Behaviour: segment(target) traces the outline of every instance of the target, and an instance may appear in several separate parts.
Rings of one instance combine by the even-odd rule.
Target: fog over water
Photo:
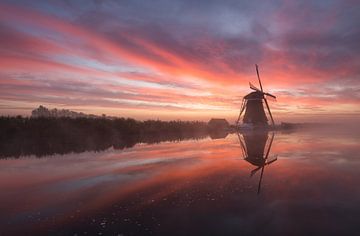
[[[360,133],[352,129],[346,129],[334,126],[330,128],[308,129],[284,132],[275,131],[271,145],[272,133],[258,133],[228,134],[225,138],[207,137],[203,139],[149,144],[140,143],[131,148],[120,150],[110,148],[104,151],[48,156],[41,158],[29,156],[17,159],[10,158],[0,160],[0,235],[19,235],[23,234],[36,235],[155,235],[256,235],[260,234],[271,235],[341,234],[356,235],[360,213],[360,191],[357,187],[360,180],[360,145]],[[270,152],[264,162],[258,155],[266,156],[268,148]],[[266,141],[265,146],[260,143],[261,139]]]

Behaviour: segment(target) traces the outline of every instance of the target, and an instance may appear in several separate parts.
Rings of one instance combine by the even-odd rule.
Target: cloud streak
[[[278,103],[272,105],[275,114],[286,118],[287,114],[304,114],[308,115],[321,113],[338,114],[342,113],[359,114],[360,60],[358,42],[360,38],[360,31],[356,24],[359,20],[359,7],[350,1],[335,1],[329,2],[320,0],[304,3],[292,1],[269,1],[263,4],[228,0],[224,1],[151,1],[120,2],[114,1],[75,3],[64,1],[48,3],[33,2],[25,8],[22,1],[5,1],[0,8],[0,102],[2,114],[8,114],[13,103],[13,108],[17,112],[27,104],[44,103],[51,107],[61,106],[77,109],[85,109],[93,113],[105,112],[114,115],[134,114],[139,119],[153,118],[168,111],[166,119],[190,118],[181,116],[181,111],[190,111],[194,119],[206,119],[213,115],[235,119],[242,98],[248,91],[248,81],[256,82],[253,64],[259,63],[265,88],[278,96]],[[29,114],[29,110],[24,109],[22,114]]]

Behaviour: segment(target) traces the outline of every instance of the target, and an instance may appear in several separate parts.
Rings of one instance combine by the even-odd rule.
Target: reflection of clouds
[[[294,221],[305,225],[311,211],[311,217],[320,217],[331,212],[329,220],[346,213],[360,197],[360,190],[353,187],[359,180],[358,170],[360,163],[358,158],[359,146],[354,143],[355,137],[338,134],[334,137],[314,132],[300,132],[287,134],[277,133],[269,156],[278,155],[278,161],[271,164],[271,168],[266,168],[263,182],[261,195],[256,195],[257,179],[249,178],[249,171],[252,167],[246,161],[239,159],[242,155],[236,134],[231,134],[224,139],[207,139],[176,142],[165,142],[153,145],[139,144],[132,148],[119,151],[112,149],[102,152],[90,152],[37,159],[33,157],[16,159],[0,160],[0,186],[2,190],[0,201],[4,206],[0,214],[0,219],[11,214],[10,222],[23,222],[24,215],[41,212],[41,217],[56,217],[57,223],[77,211],[81,217],[92,216],[92,210],[100,210],[131,202],[127,207],[131,211],[139,212],[148,211],[155,215],[162,209],[158,218],[164,225],[172,222],[188,222],[182,210],[187,209],[194,219],[203,219],[209,227],[215,230],[226,227],[244,232],[253,232],[254,227],[261,223],[268,222],[267,229],[277,229],[278,225],[291,225]],[[25,194],[26,198],[19,202],[19,197]],[[333,207],[338,202],[342,202],[341,206]],[[286,232],[291,232],[285,227],[281,227]],[[106,217],[111,217],[105,212]],[[189,225],[193,227],[204,227]]]

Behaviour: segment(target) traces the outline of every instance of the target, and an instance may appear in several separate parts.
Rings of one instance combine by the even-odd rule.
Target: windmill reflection
[[[257,167],[251,171],[250,176],[251,177],[256,174],[261,169],[257,193],[260,193],[262,178],[263,178],[265,166],[269,165],[277,160],[276,156],[269,158],[269,156],[275,133],[273,132],[270,134],[266,131],[257,132],[253,132],[237,133],[242,150],[244,159],[245,160],[255,166]]]

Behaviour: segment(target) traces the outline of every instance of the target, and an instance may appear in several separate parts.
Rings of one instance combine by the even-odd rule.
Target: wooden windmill
[[[264,92],[259,74],[258,65],[255,65],[258,79],[260,87],[259,89],[249,82],[249,86],[254,91],[243,97],[242,104],[240,111],[236,124],[238,126],[240,125],[240,121],[243,113],[245,111],[244,115],[242,119],[243,123],[254,126],[254,127],[259,126],[268,126],[268,119],[265,113],[263,102],[264,100],[269,115],[271,120],[271,125],[274,126],[274,122],[267,99],[270,98],[276,101],[276,96],[266,92]]]

